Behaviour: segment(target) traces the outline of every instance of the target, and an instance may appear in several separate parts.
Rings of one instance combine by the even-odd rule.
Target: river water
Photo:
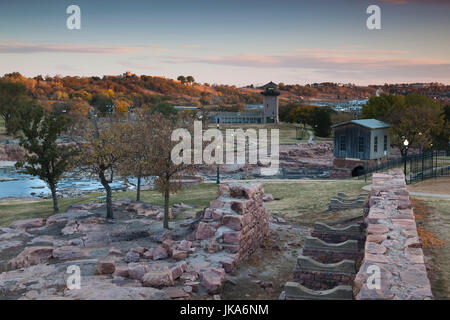
[[[12,166],[2,166],[0,169],[0,198],[19,197],[23,197],[44,196],[50,194],[50,191],[45,182],[36,177],[20,173]],[[94,178],[82,177],[74,177],[70,175],[61,180],[57,187],[58,191],[71,190],[76,189],[83,192],[90,192],[99,190],[103,191],[104,189],[100,182]],[[124,189],[126,188],[131,189],[134,187],[126,186],[122,180],[118,180],[110,184],[114,190]]]

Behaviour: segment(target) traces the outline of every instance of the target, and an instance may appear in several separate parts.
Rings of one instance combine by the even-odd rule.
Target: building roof
[[[363,119],[359,120],[353,120],[336,124],[332,126],[332,128],[342,126],[342,125],[353,124],[365,127],[371,129],[377,129],[386,128],[390,127],[390,125],[384,122],[374,119]]]
[[[198,107],[192,106],[174,106],[174,109],[179,110],[194,110],[198,109]]]
[[[245,108],[248,109],[263,109],[264,107],[264,105],[256,104],[246,104]]]

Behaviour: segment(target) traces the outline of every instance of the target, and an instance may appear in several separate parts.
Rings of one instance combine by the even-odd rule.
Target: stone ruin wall
[[[416,300],[432,299],[431,287],[427,275],[421,243],[417,232],[415,219],[411,202],[405,183],[405,177],[400,169],[389,173],[374,173],[371,193],[365,213],[365,221],[367,225],[364,258],[360,269],[355,279],[355,285],[358,292],[356,299],[360,300],[373,299],[399,299],[403,300],[412,299]],[[373,266],[379,267],[381,274],[380,289],[369,289],[367,285],[368,277],[372,275]]]
[[[205,208],[203,217],[198,226],[195,236],[196,240],[202,240],[207,241],[207,247],[210,252],[216,252],[224,249],[228,254],[220,262],[227,273],[233,270],[260,246],[263,240],[269,234],[269,212],[265,209],[263,200],[264,192],[261,184],[223,184],[219,186],[219,197],[211,202],[209,207]]]

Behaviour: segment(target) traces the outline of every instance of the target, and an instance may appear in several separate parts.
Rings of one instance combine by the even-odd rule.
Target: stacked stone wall
[[[219,197],[211,202],[209,207],[204,210],[203,219],[199,224],[195,236],[197,240],[205,240],[210,251],[226,250],[229,254],[221,262],[223,267],[227,272],[231,272],[237,265],[248,258],[261,244],[263,240],[269,233],[269,214],[264,205],[263,199],[264,191],[261,184],[246,184],[233,183],[219,185]]]
[[[360,269],[355,280],[355,285],[358,292],[356,299],[362,300],[369,299],[398,299],[402,300],[415,299],[419,300],[432,298],[430,283],[427,275],[421,243],[418,235],[412,206],[405,182],[405,177],[400,169],[389,173],[374,173],[372,187],[365,218],[367,225],[364,258]],[[378,274],[380,281],[378,285],[375,280]]]

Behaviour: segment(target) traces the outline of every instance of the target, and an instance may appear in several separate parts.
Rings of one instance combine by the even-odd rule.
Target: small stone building
[[[277,89],[279,88],[275,83],[271,82],[263,86],[263,92],[261,93],[264,97],[264,123],[279,123],[279,118],[278,114],[279,112],[279,106],[278,97],[280,93]]]
[[[388,131],[390,125],[375,119],[363,119],[361,120],[353,120],[337,124],[332,126],[334,139],[334,147],[333,156],[334,154],[333,169],[330,176],[333,178],[341,178],[361,175],[365,167],[371,165],[385,161],[389,155],[390,151],[390,139]]]
[[[242,123],[247,124],[279,123],[279,106],[278,97],[280,93],[277,89],[278,87],[275,83],[271,82],[262,87],[263,91],[260,93],[264,96],[263,101],[263,105],[246,105],[245,112],[212,112],[209,118],[211,122],[216,124],[225,123],[230,123],[235,124]]]

